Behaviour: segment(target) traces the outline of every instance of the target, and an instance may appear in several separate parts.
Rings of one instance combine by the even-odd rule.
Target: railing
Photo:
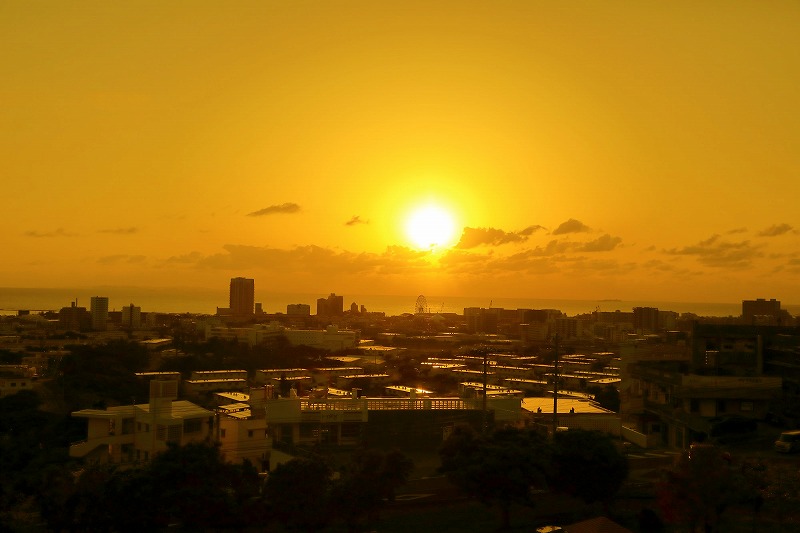
[[[657,434],[652,434],[648,435],[640,433],[633,429],[625,426],[621,426],[621,437],[626,440],[642,448],[652,448],[657,446],[659,435]]]
[[[90,453],[98,447],[119,443],[119,437],[112,435],[100,438],[96,438],[89,440],[79,441],[70,445],[69,455],[72,457],[84,457]]]

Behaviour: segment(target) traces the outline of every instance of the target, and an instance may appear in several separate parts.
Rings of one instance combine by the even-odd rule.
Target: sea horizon
[[[228,287],[220,289],[123,287],[115,286],[99,286],[86,288],[0,288],[0,313],[7,315],[23,310],[34,312],[57,311],[76,302],[79,307],[89,308],[91,296],[109,297],[109,311],[119,311],[124,306],[132,304],[141,307],[143,312],[215,314],[218,307],[228,307]],[[426,307],[432,313],[442,312],[462,314],[466,307],[517,309],[556,309],[570,316],[592,312],[596,310],[629,312],[635,307],[654,307],[660,310],[695,314],[699,316],[741,316],[741,302],[687,302],[648,300],[600,299],[558,299],[522,297],[516,298],[491,298],[472,296],[425,295]],[[353,302],[371,312],[382,312],[389,316],[415,312],[419,295],[389,295],[343,294],[346,310]],[[315,314],[317,298],[326,298],[328,294],[270,292],[257,290],[256,299],[266,313],[285,313],[287,304],[308,304]],[[781,303],[782,307],[795,316],[800,310],[800,305]]]

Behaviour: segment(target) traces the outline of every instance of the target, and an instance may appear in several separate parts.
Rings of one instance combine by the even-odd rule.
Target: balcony
[[[645,400],[644,404],[645,410],[654,414],[665,420],[672,421],[698,432],[709,432],[711,428],[709,420],[699,415],[685,412],[682,408],[667,404],[650,401]]]
[[[707,399],[734,399],[749,400],[770,399],[780,395],[782,388],[782,378],[776,377],[746,377],[724,376],[708,376],[688,375],[683,377],[681,383],[673,389],[674,396],[678,398]]]
[[[121,437],[114,435],[108,435],[107,437],[95,438],[89,440],[81,441],[71,444],[69,452],[70,457],[85,457],[99,447],[104,446],[108,446],[114,444],[119,444]]]

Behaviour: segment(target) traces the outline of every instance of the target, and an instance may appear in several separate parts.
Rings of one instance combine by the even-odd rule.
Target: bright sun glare
[[[452,245],[456,235],[456,227],[453,216],[447,211],[437,206],[428,205],[420,208],[412,212],[406,222],[406,233],[411,242],[420,249],[440,249]]]

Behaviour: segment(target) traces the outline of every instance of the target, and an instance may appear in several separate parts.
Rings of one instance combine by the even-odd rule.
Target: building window
[[[694,413],[699,412],[699,400],[693,399],[691,400],[690,401],[690,412]]]
[[[180,442],[182,434],[182,426],[178,425],[172,425],[168,427],[168,432],[167,437],[168,441],[176,443]]]
[[[718,413],[722,413],[726,412],[726,402],[723,400],[718,400],[717,403],[717,411]]]
[[[184,433],[196,433],[202,430],[202,419],[188,419],[184,421]]]
[[[752,401],[742,401],[740,405],[740,410],[743,411],[750,412],[754,410],[754,405]]]
[[[226,436],[226,431],[225,429],[221,429],[220,432],[220,436],[221,438],[225,438]]]
[[[254,433],[253,430],[248,430],[248,438],[252,438]]]

